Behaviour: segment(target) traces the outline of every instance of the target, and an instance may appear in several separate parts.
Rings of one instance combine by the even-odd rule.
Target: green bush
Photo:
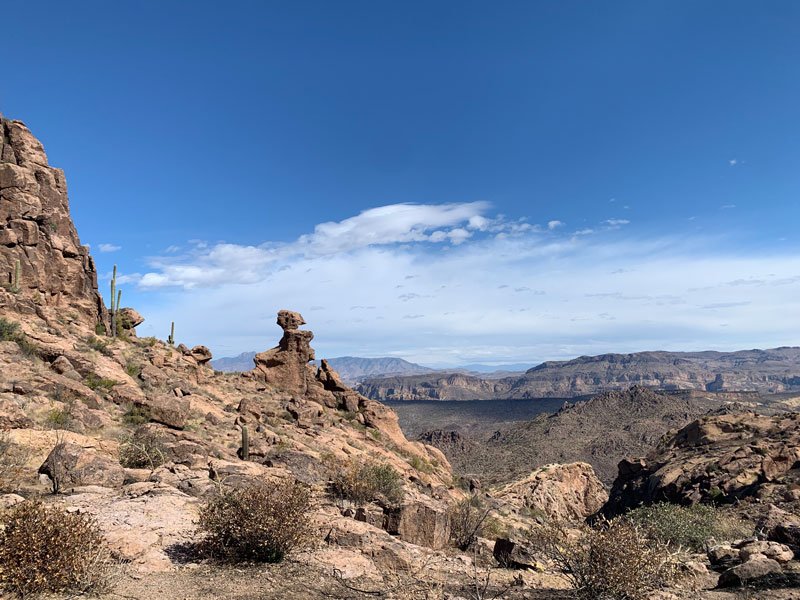
[[[93,390],[98,390],[106,392],[110,392],[111,390],[118,382],[114,380],[101,378],[90,372],[84,380],[86,386]]]
[[[269,482],[239,489],[222,489],[219,494],[206,502],[201,508],[199,518],[199,530],[205,534],[200,546],[210,555],[227,560],[250,560],[272,563],[281,562],[285,556],[295,548],[305,545],[310,539],[311,528],[310,513],[312,506],[310,489],[300,483],[285,480],[278,483]]]
[[[116,568],[104,539],[93,519],[83,514],[69,513],[54,507],[46,507],[39,501],[26,501],[0,513],[0,583],[7,592],[21,596],[52,592],[65,592],[82,593],[107,591],[111,586]]]
[[[365,461],[354,459],[350,459],[346,461],[332,461],[331,468],[331,490],[334,496],[358,504],[365,504],[372,501],[381,500],[390,503],[396,503],[402,500],[404,493],[402,478],[398,472],[390,465],[371,461]]]
[[[139,405],[130,405],[127,411],[122,416],[122,421],[127,424],[137,426],[147,423],[150,419],[150,415],[148,410],[146,407]]]
[[[39,350],[35,345],[30,343],[25,335],[22,331],[18,322],[10,321],[4,317],[0,319],[0,341],[11,341],[16,342],[23,354],[31,357],[38,356]]]
[[[711,538],[721,541],[737,539],[752,535],[753,527],[740,519],[715,506],[696,504],[692,506],[684,506],[668,503],[660,503],[649,506],[641,507],[628,512],[624,518],[640,527],[646,536],[669,546],[686,548],[694,552],[703,552],[705,541]]]

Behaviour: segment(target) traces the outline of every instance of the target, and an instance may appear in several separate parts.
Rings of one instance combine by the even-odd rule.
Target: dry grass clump
[[[618,519],[613,521],[605,521],[592,528],[587,527],[571,531],[559,523],[547,523],[532,533],[531,538],[533,549],[560,569],[580,597],[589,600],[644,600],[654,591],[675,582],[679,575],[677,558],[666,547],[648,539],[635,524],[627,520]]]
[[[744,538],[753,534],[753,525],[715,506],[698,504],[688,506],[666,503],[659,503],[635,509],[627,513],[624,518],[640,527],[647,537],[675,548],[682,548],[697,552],[705,551],[705,542],[710,538],[722,541]]]
[[[401,476],[391,465],[368,460],[350,459],[346,461],[335,461],[330,464],[331,474],[331,490],[334,496],[351,502],[357,505],[364,504],[374,501],[383,501],[390,504],[400,502],[404,495],[403,482]]]
[[[15,491],[19,488],[25,465],[31,453],[24,448],[11,442],[8,433],[0,429],[0,492]]]
[[[131,436],[126,436],[120,440],[119,455],[119,461],[122,466],[128,468],[148,468],[153,470],[166,462],[166,451],[157,433],[140,428]]]
[[[310,489],[299,483],[285,480],[277,483],[267,482],[249,487],[230,489],[222,488],[219,494],[206,502],[200,509],[199,529],[206,534],[201,544],[202,549],[213,556],[227,560],[249,560],[272,563],[281,562],[288,552],[309,542],[311,530],[310,513],[312,506]]]
[[[48,592],[94,593],[106,591],[112,587],[118,568],[95,521],[90,517],[75,513],[70,514],[54,507],[47,507],[39,501],[25,501],[5,511],[0,514],[0,585],[6,591],[19,596],[26,596]]]

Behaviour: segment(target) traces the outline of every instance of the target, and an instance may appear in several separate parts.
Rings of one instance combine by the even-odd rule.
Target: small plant
[[[434,470],[433,465],[427,460],[417,455],[413,455],[408,461],[411,467],[420,472],[428,474],[432,474]]]
[[[467,550],[483,532],[483,528],[491,511],[491,507],[487,507],[478,495],[472,495],[452,505],[449,510],[451,526],[451,541],[454,546],[462,550]]]
[[[52,429],[65,430],[69,429],[72,423],[72,416],[69,406],[62,408],[54,408],[49,411],[47,417],[47,426]]]
[[[217,496],[211,499],[200,509],[199,528],[205,535],[200,546],[213,556],[228,560],[252,560],[271,563],[281,562],[286,555],[296,548],[305,545],[310,539],[311,528],[310,513],[312,506],[310,489],[296,482],[284,480],[278,483],[268,483],[235,489],[222,488]]]
[[[624,518],[637,525],[648,538],[676,548],[684,548],[694,552],[701,552],[705,550],[704,544],[707,539],[712,538],[722,541],[737,539],[752,535],[754,528],[735,516],[727,514],[721,509],[708,505],[696,504],[688,507],[669,503],[661,503],[635,509],[626,514]]]
[[[97,322],[95,326],[95,334],[99,335],[103,335],[106,333],[106,329],[105,325],[101,322]]]
[[[126,365],[126,373],[131,377],[135,377],[139,374],[141,367],[139,364],[132,362],[128,362]]]
[[[172,321],[171,326],[170,334],[167,341],[168,345],[173,346],[175,341],[174,334],[175,325]]]
[[[122,421],[127,424],[137,426],[147,423],[150,419],[150,414],[146,407],[139,405],[131,405],[128,409],[122,416]]]
[[[96,337],[92,336],[87,340],[87,344],[90,348],[99,352],[107,356],[111,356],[114,354],[109,347],[110,341],[106,340]]]
[[[19,323],[14,321],[10,321],[3,316],[0,320],[0,341],[14,341],[18,346],[24,355],[31,357],[38,356],[39,352],[38,348],[34,345],[30,343],[25,335],[21,330]]]
[[[382,500],[389,503],[396,503],[401,501],[404,495],[402,477],[391,465],[353,459],[346,461],[333,461],[332,467],[331,490],[334,496],[357,504],[365,504],[375,500]]]
[[[112,585],[116,567],[105,541],[96,523],[91,517],[77,513],[67,513],[55,507],[47,507],[39,501],[29,501],[20,503],[0,514],[0,583],[6,591],[21,596],[45,593],[64,592],[82,593],[107,591]]]
[[[89,373],[84,380],[85,385],[94,391],[110,392],[111,390],[118,382],[114,380],[102,378],[93,373]]]
[[[153,470],[166,462],[166,451],[157,434],[140,428],[131,436],[125,436],[120,440],[119,455],[120,464],[127,468],[148,468]]]
[[[654,591],[675,581],[678,576],[677,559],[664,545],[648,540],[635,524],[629,521],[619,519],[612,521],[602,521],[592,528],[584,527],[577,532],[569,532],[562,523],[549,522],[534,531],[530,540],[534,550],[557,566],[577,593],[578,597],[588,600],[645,600]]]

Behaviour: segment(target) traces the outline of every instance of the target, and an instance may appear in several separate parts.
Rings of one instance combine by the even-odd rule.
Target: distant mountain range
[[[496,367],[482,364],[471,364],[456,368],[436,369],[427,367],[398,358],[391,357],[369,358],[346,356],[327,359],[330,365],[338,371],[344,381],[349,384],[355,384],[366,379],[375,379],[392,376],[408,376],[437,373],[455,373],[491,379],[500,378],[522,373],[529,365],[524,364],[500,365]],[[245,352],[235,357],[224,357],[210,361],[215,370],[226,372],[238,372],[252,370],[255,352]]]
[[[715,392],[736,391],[756,391],[762,393],[774,393],[800,390],[800,347],[782,347],[768,350],[748,350],[733,352],[643,352],[628,354],[606,354],[598,356],[584,356],[568,361],[548,361],[522,373],[497,379],[483,375],[437,372],[413,375],[396,375],[364,379],[360,383],[357,390],[370,398],[382,401],[521,399],[534,398],[569,398],[596,394],[611,390],[623,390],[635,385],[666,390],[698,390]]]

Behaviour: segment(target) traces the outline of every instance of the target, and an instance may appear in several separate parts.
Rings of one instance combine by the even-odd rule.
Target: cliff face
[[[92,327],[106,318],[102,299],[97,289],[97,272],[87,247],[82,245],[70,216],[66,181],[63,170],[49,166],[43,147],[22,122],[2,119],[0,145],[0,285],[0,310],[37,315],[47,321],[63,313],[73,313],[82,324]]]
[[[648,352],[579,357],[573,360],[545,362],[527,371],[524,375],[494,380],[468,376],[427,375],[364,380],[358,388],[361,393],[380,401],[554,398],[567,398],[594,394],[612,390],[623,390],[636,385],[668,390],[737,391],[753,391],[763,393],[787,392],[800,389],[800,348],[778,348],[769,350],[753,350],[734,352],[700,352],[694,353]]]

